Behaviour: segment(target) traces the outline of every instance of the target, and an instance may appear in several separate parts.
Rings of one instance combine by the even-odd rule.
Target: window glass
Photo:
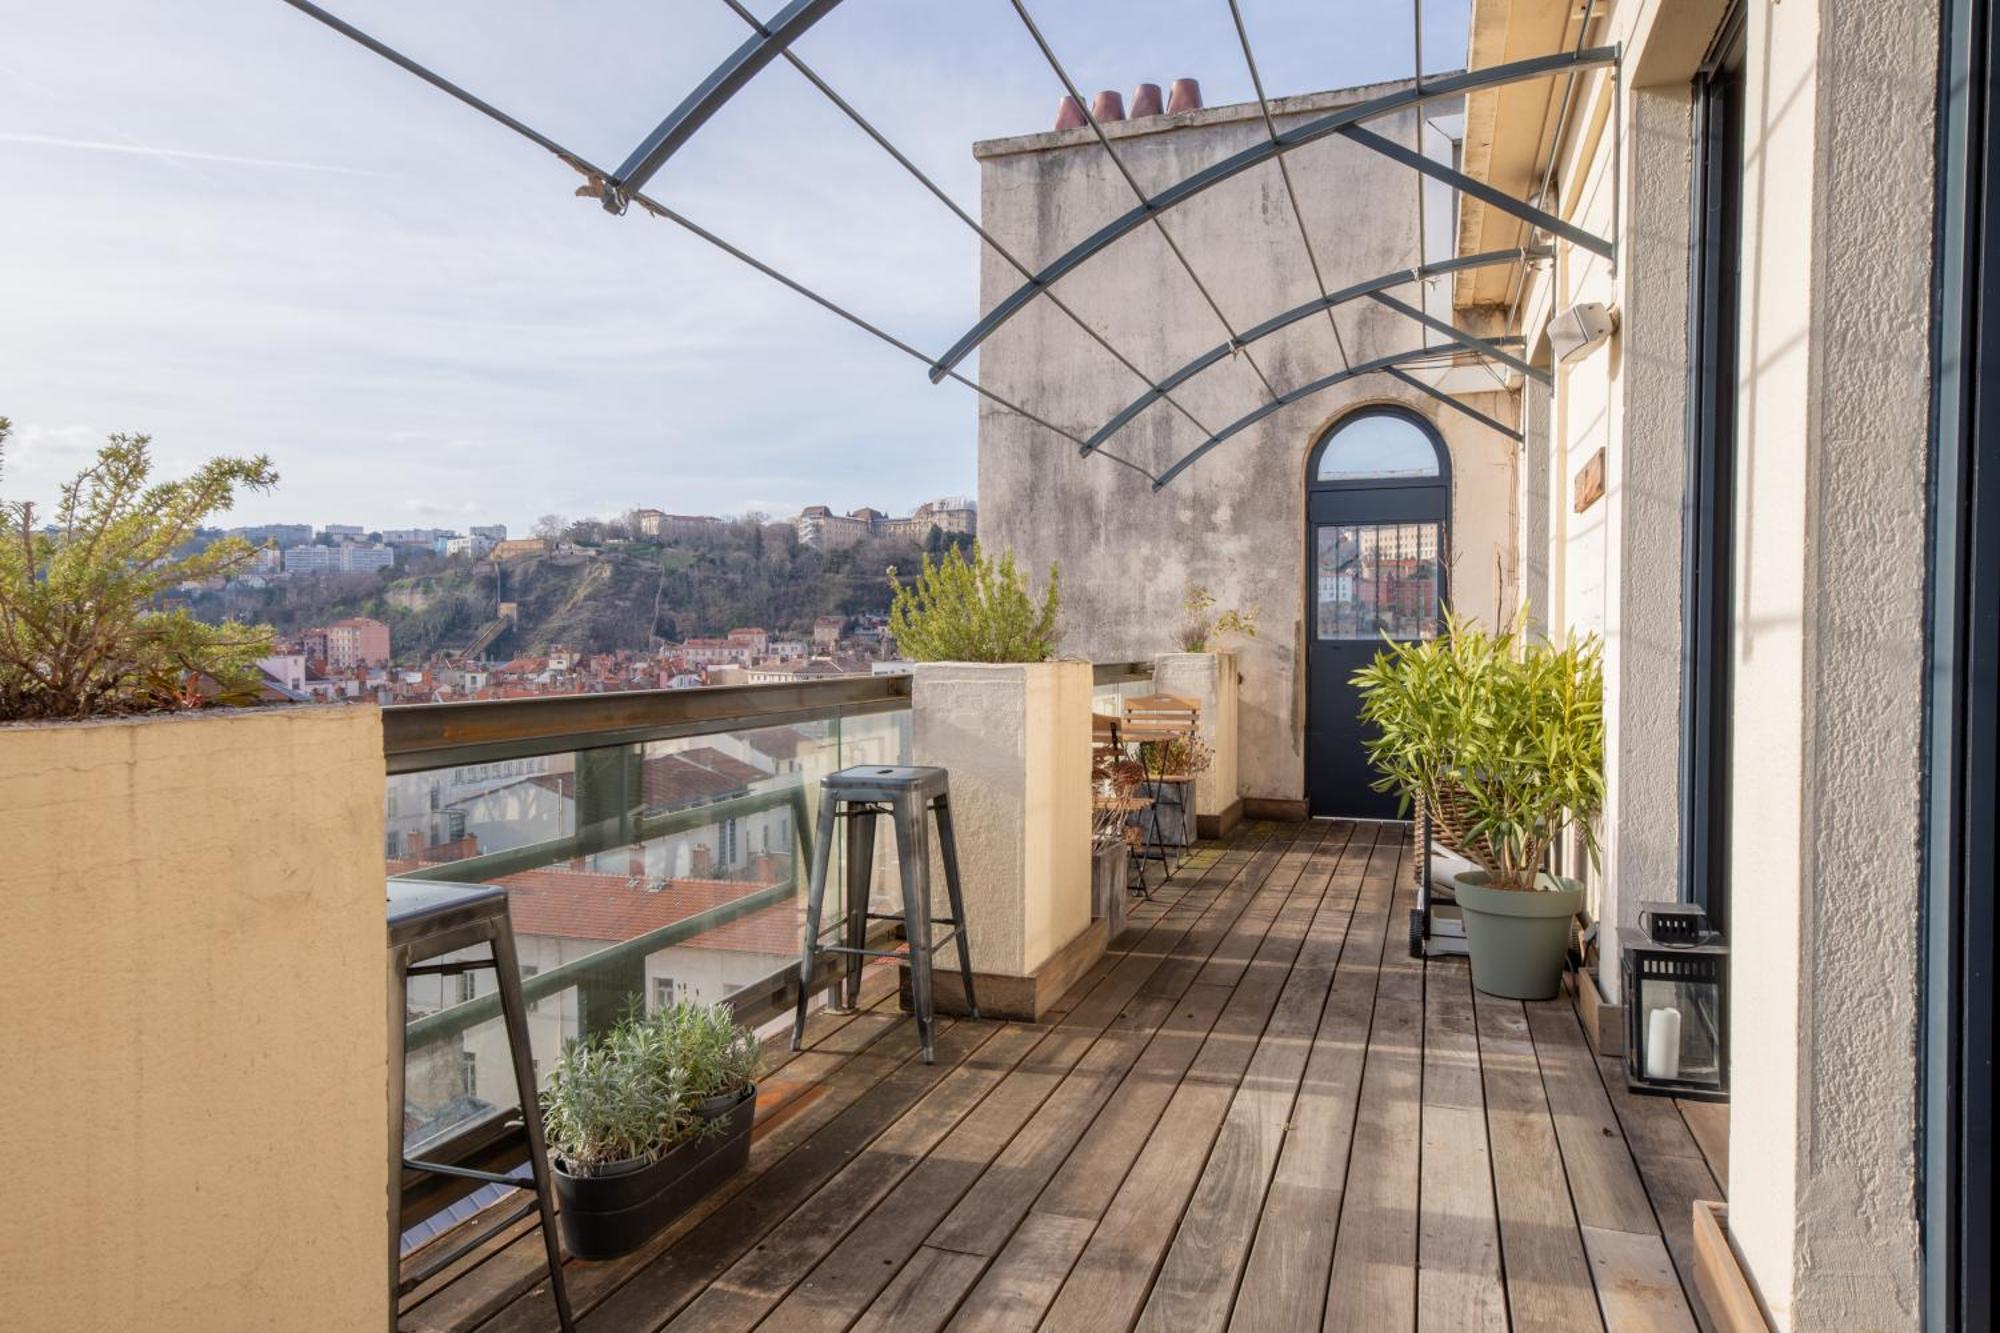
[[[1439,472],[1437,453],[1428,435],[1410,420],[1394,415],[1376,413],[1353,418],[1338,428],[1320,454],[1316,480],[1323,482],[1435,477]]]
[[[1376,639],[1384,635],[1400,640],[1427,639],[1436,636],[1438,621],[1439,537],[1441,524],[1427,522],[1391,524],[1332,524],[1319,526],[1316,533],[1317,579],[1317,637],[1322,640]]]

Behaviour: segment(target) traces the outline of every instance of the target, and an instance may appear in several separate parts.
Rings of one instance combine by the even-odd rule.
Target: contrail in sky
[[[76,139],[19,132],[0,131],[0,142],[153,157],[166,160],[200,162],[262,168],[270,168],[354,176],[379,176],[383,173],[362,169],[308,162],[252,157],[189,150],[154,147],[149,145]]]

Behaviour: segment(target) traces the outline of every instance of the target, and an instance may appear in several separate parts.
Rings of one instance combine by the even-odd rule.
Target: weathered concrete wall
[[[1090,748],[1092,672],[1086,661],[1025,664],[924,663],[916,665],[912,705],[914,762],[950,769],[953,820],[964,887],[974,972],[1028,977],[1091,924],[1090,859]],[[943,872],[933,865],[934,905],[943,916]],[[949,949],[937,957],[940,968],[953,965]]]
[[[1033,569],[1060,560],[1065,580],[1064,650],[1099,659],[1143,657],[1172,649],[1185,583],[1204,583],[1224,606],[1261,608],[1261,635],[1241,648],[1241,793],[1247,797],[1296,799],[1303,794],[1304,645],[1306,629],[1305,462],[1324,430],[1361,403],[1396,400],[1437,423],[1452,453],[1454,477],[1453,594],[1461,609],[1489,618],[1513,607],[1515,592],[1515,449],[1511,441],[1377,375],[1296,403],[1229,440],[1156,495],[1145,478],[1103,457],[1080,459],[1074,444],[983,401],[980,410],[981,537],[992,548],[1010,547]],[[1278,169],[1268,165],[1243,174],[1165,215],[1164,223],[1237,330],[1319,295]],[[1038,266],[1133,204],[1129,188],[1088,130],[983,143],[983,221],[1025,265]],[[1409,170],[1335,137],[1289,155],[1300,204],[1329,288],[1418,262],[1416,186]],[[1163,375],[1226,337],[1222,324],[1154,229],[1128,236],[1057,285],[1060,297],[1150,375]],[[980,355],[981,382],[1081,435],[1093,431],[1146,387],[1046,300],[1039,300],[988,341]],[[1158,473],[1219,428],[1269,400],[1256,368],[1281,392],[1342,365],[1330,321],[1314,317],[1264,340],[1183,385],[1174,396],[1200,424],[1163,402],[1126,427],[1109,448]],[[1111,126],[1114,140],[1142,186],[1155,191],[1268,134],[1254,104]],[[1351,361],[1422,345],[1423,333],[1407,319],[1364,301],[1342,308],[1339,337]],[[1385,91],[1387,85],[1276,103],[1281,128],[1328,107]],[[1019,284],[1019,273],[990,250],[984,258],[982,296],[988,306]],[[1511,399],[1499,392],[1468,398],[1479,409],[1511,421]],[[1375,121],[1378,133],[1411,143],[1413,116]],[[1449,237],[1430,236],[1433,256]]]
[[[381,1329],[385,1324],[387,990],[384,985],[383,762],[377,710],[331,706],[0,730],[0,831],[9,924],[0,934],[0,1009],[7,1013],[8,1124],[16,1149],[0,1220],[0,1308],[34,1328],[188,1330]]]

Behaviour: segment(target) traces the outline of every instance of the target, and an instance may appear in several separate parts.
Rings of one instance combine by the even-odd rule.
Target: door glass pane
[[[1317,527],[1317,637],[1322,640],[1372,640],[1384,635],[1401,640],[1433,638],[1438,630],[1439,524],[1435,522],[1385,524],[1330,524]]]
[[[1439,473],[1438,455],[1428,435],[1415,424],[1399,416],[1378,413],[1356,417],[1339,427],[1320,455],[1316,479],[1321,482],[1339,482],[1389,478],[1413,478],[1436,477]]]

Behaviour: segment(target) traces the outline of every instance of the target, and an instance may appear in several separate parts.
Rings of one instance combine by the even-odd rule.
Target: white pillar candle
[[[1664,1007],[1650,1011],[1646,1044],[1645,1074],[1648,1078],[1672,1080],[1679,1078],[1679,1063],[1682,1017],[1678,1008]]]

